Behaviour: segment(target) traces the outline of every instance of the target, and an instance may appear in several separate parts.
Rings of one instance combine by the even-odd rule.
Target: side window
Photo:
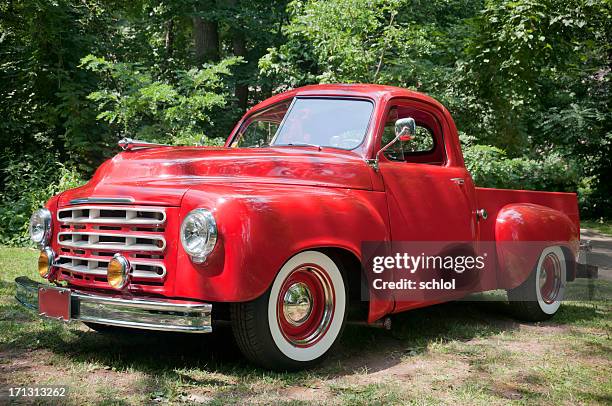
[[[414,153],[431,152],[434,148],[434,137],[432,132],[426,127],[417,124],[416,129],[416,134],[414,138],[410,141],[402,142],[402,147],[405,153]]]
[[[393,161],[400,161],[420,163],[439,164],[443,164],[443,159],[441,155],[441,148],[437,148],[436,134],[430,129],[434,124],[430,115],[413,108],[398,106],[394,106],[389,112],[382,135],[381,146],[382,147],[392,141],[395,137],[395,132],[394,125],[396,120],[402,118],[411,117],[415,119],[416,123],[416,133],[412,140],[406,141],[398,141],[383,153],[386,158]]]
[[[279,123],[273,121],[255,120],[246,128],[239,141],[238,146],[259,147],[270,144],[271,141],[279,127]]]
[[[274,137],[291,103],[291,99],[275,105],[260,113],[246,120],[238,134],[232,142],[232,147],[260,147],[269,145]]]

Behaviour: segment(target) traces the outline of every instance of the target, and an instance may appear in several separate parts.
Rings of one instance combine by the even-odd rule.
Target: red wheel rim
[[[548,253],[542,262],[539,277],[539,288],[542,299],[545,303],[550,304],[556,301],[558,297],[562,283],[561,278],[561,265],[558,257],[552,253]]]
[[[293,270],[286,278],[282,285],[277,298],[277,319],[280,330],[286,340],[298,347],[308,347],[317,343],[326,333],[333,318],[335,303],[335,295],[331,279],[324,269],[314,264],[304,264]]]

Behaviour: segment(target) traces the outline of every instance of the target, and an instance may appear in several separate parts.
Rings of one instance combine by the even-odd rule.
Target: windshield
[[[291,105],[289,100],[274,106],[248,119],[236,138],[232,143],[232,147],[298,146],[313,146],[330,147],[344,149],[353,149],[360,145],[365,135],[373,108],[373,104],[367,100],[349,99],[311,98],[296,98]]]

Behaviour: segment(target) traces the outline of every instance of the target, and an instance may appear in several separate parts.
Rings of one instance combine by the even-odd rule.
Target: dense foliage
[[[612,14],[609,0],[325,0],[249,0],[9,0],[0,4],[0,177],[0,243],[23,243],[28,214],[52,194],[86,180],[101,162],[116,152],[116,141],[125,135],[176,144],[218,144],[246,108],[277,92],[305,84],[329,82],[373,82],[407,87],[431,94],[449,107],[461,132],[467,164],[480,186],[579,191],[582,216],[611,216],[612,183],[606,179],[612,171],[612,140],[610,98]]]

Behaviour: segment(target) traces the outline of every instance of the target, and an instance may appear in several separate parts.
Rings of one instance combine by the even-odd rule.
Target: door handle
[[[451,178],[450,180],[458,185],[464,185],[465,183],[465,179],[463,178],[458,177],[456,178]]]

